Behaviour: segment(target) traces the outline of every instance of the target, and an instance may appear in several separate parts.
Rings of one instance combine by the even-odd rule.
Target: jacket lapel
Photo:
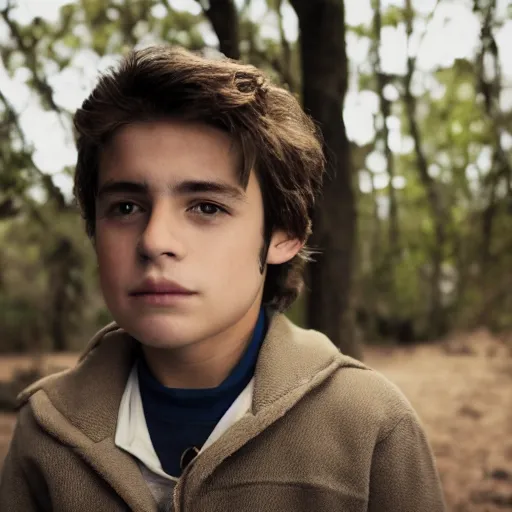
[[[82,432],[72,425],[55,409],[44,391],[40,390],[33,395],[30,400],[33,411],[37,421],[49,434],[54,436],[61,442],[67,445],[99,474],[126,503],[130,509],[142,512],[157,512],[157,505],[149,489],[142,476],[140,469],[132,456],[116,447],[112,437],[107,437],[98,442],[94,442]]]
[[[69,446],[103,478],[133,510],[144,512],[156,512],[157,505],[133,457],[115,446],[114,440],[120,403],[128,377],[134,361],[136,342],[113,323],[100,332],[89,344],[76,367],[46,378],[30,387],[20,395],[19,400],[23,402],[30,398],[30,403],[36,419],[43,428],[61,442]]]

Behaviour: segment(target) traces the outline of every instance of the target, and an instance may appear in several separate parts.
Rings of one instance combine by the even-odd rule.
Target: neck
[[[162,385],[172,388],[191,389],[199,389],[214,388],[220,385],[228,376],[239,361],[251,339],[259,314],[259,307],[253,307],[235,324],[215,335],[198,341],[188,346],[177,349],[163,349],[142,345],[142,350],[148,366],[155,377]]]

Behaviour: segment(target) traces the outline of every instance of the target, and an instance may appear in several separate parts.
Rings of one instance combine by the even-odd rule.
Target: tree
[[[404,99],[411,135],[413,139],[416,156],[416,163],[420,178],[426,192],[434,226],[435,238],[430,248],[432,268],[430,280],[431,284],[430,291],[430,306],[428,316],[428,337],[433,337],[441,335],[445,329],[444,311],[442,305],[441,288],[442,267],[446,242],[446,219],[447,213],[441,197],[439,187],[428,171],[428,164],[422,142],[421,136],[416,117],[416,100],[411,90],[411,83],[415,69],[416,59],[408,54],[407,61],[407,71],[404,81]],[[406,30],[409,43],[413,30],[413,13],[411,0],[406,0],[405,18]]]
[[[493,25],[496,7],[496,0],[481,1],[474,0],[474,11],[480,13],[482,18],[481,33],[481,47],[477,59],[477,72],[475,77],[478,89],[484,97],[485,112],[491,123],[494,146],[491,174],[488,179],[489,201],[483,213],[482,224],[482,266],[485,267],[490,263],[494,224],[499,204],[498,197],[498,187],[500,182],[504,182],[508,198],[512,201],[512,165],[509,161],[501,142],[501,137],[504,131],[500,125],[501,114],[499,105],[502,86],[502,75],[499,58],[499,49],[493,31]],[[493,67],[492,72],[492,79],[487,76],[484,63],[486,58],[490,58]]]
[[[237,10],[233,0],[210,0],[207,2],[198,1],[203,7],[203,11],[205,15],[211,23],[219,41],[219,48],[222,53],[229,58],[236,59],[240,59],[239,34],[239,23]]]
[[[323,332],[346,354],[360,358],[361,352],[354,335],[351,301],[354,260],[356,213],[351,156],[343,116],[343,109],[348,80],[348,66],[345,45],[345,28],[344,5],[342,0],[290,0],[299,20],[302,75],[302,94],[304,108],[320,126],[323,136],[328,173],[324,186],[323,196],[315,211],[312,245],[322,250],[314,264],[308,268],[309,287],[307,325]]]
[[[374,35],[375,39],[373,52],[374,72],[376,78],[380,107],[380,122],[379,131],[383,142],[389,180],[388,190],[390,207],[389,210],[389,255],[388,260],[392,266],[399,254],[399,233],[398,210],[394,180],[395,172],[394,157],[389,144],[389,131],[387,125],[387,121],[391,114],[391,102],[386,99],[384,91],[387,84],[390,80],[388,76],[383,72],[380,55],[382,26],[381,5],[380,0],[372,0],[372,6],[374,10]]]

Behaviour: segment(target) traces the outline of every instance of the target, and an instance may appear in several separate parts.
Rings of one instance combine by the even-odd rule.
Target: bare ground
[[[426,430],[435,454],[449,510],[455,512],[502,512],[512,509],[512,351],[505,341],[493,338],[484,330],[468,335],[453,336],[450,340],[432,345],[407,348],[367,348],[365,355],[365,362],[385,375],[402,389],[418,413]],[[7,451],[15,420],[15,415],[0,414],[0,465]],[[8,379],[16,368],[30,364],[26,357],[0,357],[0,380]],[[66,367],[75,363],[76,354],[44,357],[44,364]]]

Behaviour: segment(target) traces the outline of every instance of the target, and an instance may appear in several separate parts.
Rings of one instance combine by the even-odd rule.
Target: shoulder
[[[321,413],[332,419],[333,425],[340,424],[362,432],[371,431],[377,442],[385,438],[404,418],[408,417],[413,421],[417,421],[417,416],[409,401],[398,387],[382,374],[363,362],[343,354],[324,334],[314,330],[303,329],[286,320],[286,334],[295,340],[292,347],[296,352],[295,357],[290,358],[291,348],[287,347],[287,366],[292,366],[296,373],[302,373],[305,365],[309,372],[315,374],[327,371],[331,374],[315,394],[318,399],[315,403],[321,408]]]
[[[35,417],[32,409],[30,403],[25,403],[19,407],[16,419],[16,423],[11,442],[10,450],[22,459],[21,462],[25,459],[28,459],[34,452],[34,448],[41,445],[41,438],[43,433]]]
[[[376,442],[385,439],[401,421],[407,418],[414,422],[420,422],[411,404],[402,391],[397,386],[381,373],[359,362],[358,366],[354,364],[349,365],[341,363],[338,369],[334,372],[326,387],[326,396],[333,407],[342,408],[345,421],[349,419],[358,424],[362,430],[375,430]],[[339,359],[344,362],[348,357],[340,353]]]
[[[329,419],[332,427],[345,429],[352,434],[364,437],[375,442],[385,439],[401,421],[407,418],[414,423],[419,423],[416,413],[402,391],[386,377],[363,362],[343,354],[325,335],[317,331],[302,329],[288,321],[288,333],[294,340],[294,348],[300,347],[300,358],[303,362],[296,372],[301,373],[304,365],[315,374],[326,370],[330,375],[313,395],[314,400],[307,402],[316,414],[321,414],[325,420]],[[288,366],[298,366],[297,357],[291,358],[287,357]]]
[[[74,368],[69,368],[46,376],[39,379],[28,386],[19,393],[17,397],[17,409],[23,407],[36,392],[42,389],[48,389],[53,387],[59,385],[60,381],[74,371]],[[99,330],[89,341],[79,357],[76,368],[80,367],[89,356],[90,354],[94,352],[105,338],[107,335],[120,331],[120,329],[116,323],[112,322]]]

